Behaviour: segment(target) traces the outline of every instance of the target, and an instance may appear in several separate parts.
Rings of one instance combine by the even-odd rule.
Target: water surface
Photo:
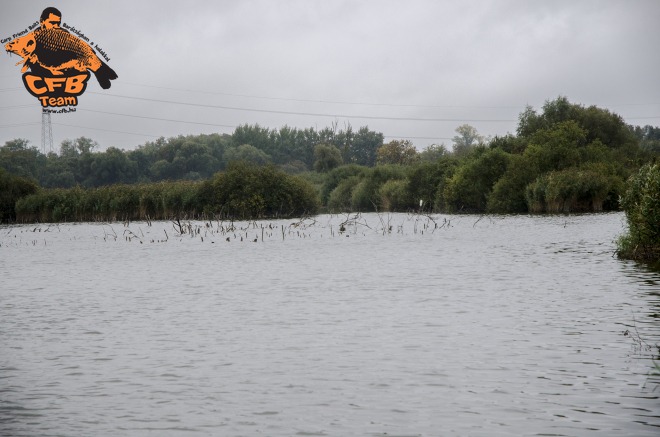
[[[326,436],[551,435],[566,436],[617,435],[656,436],[660,431],[660,378],[653,375],[660,341],[660,274],[613,256],[615,238],[625,230],[623,214],[533,217],[521,216],[498,217],[392,214],[318,216],[312,219],[252,222],[156,222],[3,226],[0,234],[0,436],[169,436],[192,435],[235,436]]]

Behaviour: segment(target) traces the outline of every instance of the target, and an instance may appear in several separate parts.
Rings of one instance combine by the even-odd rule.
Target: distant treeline
[[[26,221],[97,220],[145,218],[197,217],[215,215],[230,217],[284,216],[321,211],[426,211],[484,213],[573,212],[617,210],[629,177],[660,154],[660,127],[629,127],[619,115],[594,106],[585,107],[561,97],[545,103],[540,113],[529,107],[520,115],[516,133],[484,140],[469,124],[457,127],[452,152],[443,145],[434,145],[418,152],[409,140],[394,140],[384,144],[383,135],[363,127],[354,132],[352,128],[296,129],[286,127],[276,130],[247,125],[237,127],[232,135],[202,135],[156,140],[128,152],[112,147],[100,152],[93,141],[85,137],[62,142],[59,153],[43,154],[23,140],[13,140],[0,147],[0,183],[3,191],[0,197],[0,219]],[[281,185],[260,182],[276,178]]]
[[[7,142],[0,150],[0,166],[12,174],[33,179],[43,188],[97,187],[115,184],[127,184],[182,180],[204,180],[225,169],[232,161],[243,161],[258,164],[273,164],[289,173],[298,173],[313,170],[315,162],[315,149],[321,144],[339,152],[338,156],[326,158],[367,166],[375,166],[377,149],[383,145],[383,135],[363,127],[355,132],[350,126],[345,129],[328,128],[318,131],[312,128],[302,130],[286,127],[274,130],[255,125],[244,125],[236,128],[232,135],[222,134],[180,136],[167,139],[163,138],[139,146],[134,150],[126,151],[113,147],[98,152],[98,144],[86,137],[63,141],[58,153],[43,154],[37,148],[30,146],[27,140],[18,139]]]

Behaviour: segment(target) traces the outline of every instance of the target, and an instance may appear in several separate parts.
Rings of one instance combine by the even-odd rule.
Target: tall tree
[[[419,158],[416,148],[410,140],[393,140],[383,145],[377,149],[377,164],[396,164],[405,165],[410,164],[418,160]]]
[[[456,128],[455,132],[458,134],[452,138],[454,145],[454,154],[458,156],[465,156],[475,147],[483,143],[484,137],[479,134],[476,128],[468,124],[464,124]]]
[[[343,164],[340,150],[335,146],[327,144],[318,144],[314,150],[315,161],[314,164],[314,170],[318,172],[325,173]]]

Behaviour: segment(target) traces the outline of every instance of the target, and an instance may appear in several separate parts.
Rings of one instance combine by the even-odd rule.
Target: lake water
[[[527,217],[367,214],[358,216],[324,215],[311,219],[251,222],[147,222],[8,226],[0,227],[0,436],[500,436],[541,435],[568,436],[613,435],[656,436],[660,433],[660,378],[653,366],[660,342],[660,274],[613,256],[616,237],[626,229],[623,214]]]

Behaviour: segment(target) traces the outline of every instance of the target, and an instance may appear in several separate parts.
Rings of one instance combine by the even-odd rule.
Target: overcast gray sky
[[[367,126],[391,139],[410,139],[420,150],[433,143],[450,145],[457,126],[467,123],[477,128],[481,135],[492,136],[515,132],[518,116],[527,104],[539,110],[545,101],[564,95],[572,102],[606,108],[621,115],[629,124],[660,126],[660,1],[656,0],[471,0],[293,0],[81,1],[77,0],[47,1],[2,0],[0,19],[0,38],[9,38],[37,20],[45,6],[55,6],[63,13],[63,22],[76,27],[104,50],[119,78],[103,91],[93,77],[74,114],[53,114],[52,119],[55,150],[63,140],[86,136],[98,142],[101,150],[113,146],[128,150],[160,137],[217,132],[231,134],[236,126],[247,123],[277,129],[283,126],[321,129],[336,123],[339,128]],[[41,107],[22,85],[18,56],[2,52],[0,64],[0,144],[15,138],[27,138],[33,146],[41,147]]]

